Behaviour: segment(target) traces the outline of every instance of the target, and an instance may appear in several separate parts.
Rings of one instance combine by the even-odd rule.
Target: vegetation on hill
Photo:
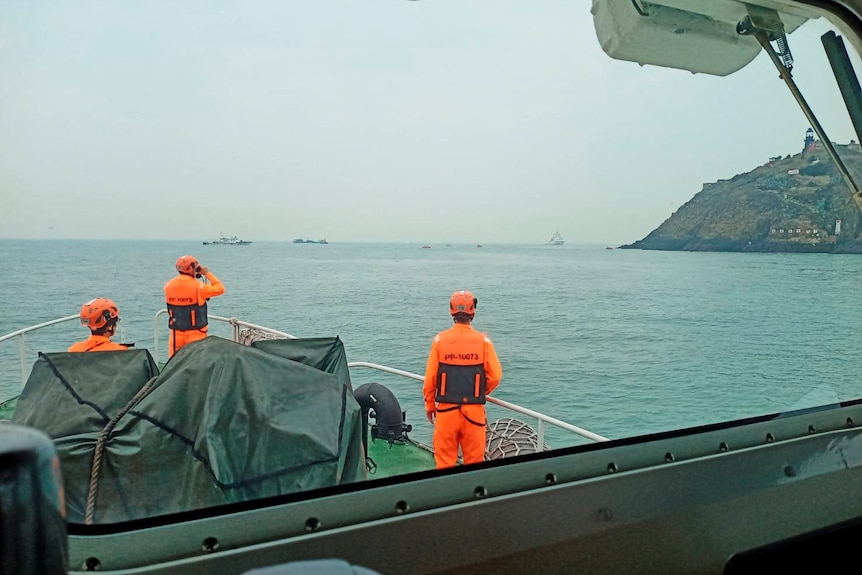
[[[862,253],[862,224],[859,205],[841,175],[820,143],[816,142],[803,152],[781,158],[777,157],[747,173],[737,175],[730,179],[704,184],[703,189],[642,240],[620,247],[632,249],[702,251],[805,252],[848,253]],[[857,184],[862,187],[862,148],[852,141],[849,145],[834,145]]]

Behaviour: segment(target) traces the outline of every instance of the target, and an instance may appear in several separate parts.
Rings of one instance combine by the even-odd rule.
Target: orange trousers
[[[486,435],[484,411],[484,406],[472,405],[442,412],[438,411],[435,416],[433,439],[433,445],[435,460],[435,468],[440,469],[456,466],[458,451],[460,446],[464,464],[483,462],[486,448]],[[480,426],[470,422],[462,413],[462,409],[467,410],[471,420],[484,423]]]
[[[207,328],[205,327],[200,330],[190,330],[184,331],[174,330],[170,330],[168,346],[169,346],[169,358],[173,356],[180,348],[187,344],[207,337]]]

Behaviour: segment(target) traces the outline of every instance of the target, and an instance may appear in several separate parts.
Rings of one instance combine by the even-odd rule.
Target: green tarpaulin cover
[[[342,342],[336,338],[261,341],[249,347],[213,336],[184,346],[159,372],[148,350],[89,353],[47,353],[38,358],[16,407],[12,422],[40,429],[54,439],[59,454],[70,522],[84,523],[94,454],[99,437],[114,419],[113,429],[106,437],[97,484],[93,523],[111,523],[307,490],[366,479],[360,408],[353,396]]]

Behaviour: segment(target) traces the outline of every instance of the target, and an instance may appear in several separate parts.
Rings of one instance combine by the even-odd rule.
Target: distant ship
[[[293,240],[293,244],[328,244],[328,242],[325,238],[318,240],[298,238]]]
[[[563,245],[565,240],[562,236],[559,231],[555,231],[548,242],[549,245]]]
[[[208,241],[202,241],[203,245],[249,245],[253,242],[245,240],[241,240],[236,236],[227,236],[221,235],[218,240]]]

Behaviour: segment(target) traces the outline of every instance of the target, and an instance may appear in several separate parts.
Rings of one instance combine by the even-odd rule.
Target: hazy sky
[[[51,2],[32,0],[4,0],[0,12],[0,238],[117,238],[210,239],[222,232],[253,240],[288,240],[298,236],[325,237],[331,241],[376,241],[541,243],[558,228],[569,242],[623,244],[642,238],[700,190],[703,183],[749,171],[773,156],[799,153],[808,123],[765,54],[739,73],[722,78],[613,60],[605,55],[597,41],[588,0],[251,0]],[[794,76],[833,141],[844,143],[855,137],[818,38],[828,28],[823,20],[810,23],[788,37],[795,60]]]

